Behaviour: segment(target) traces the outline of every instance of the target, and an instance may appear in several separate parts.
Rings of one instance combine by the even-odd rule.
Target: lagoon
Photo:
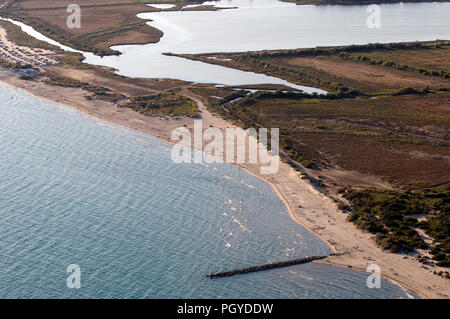
[[[115,68],[118,74],[134,77],[157,78],[170,78],[203,83],[217,83],[231,85],[263,83],[271,82],[285,84],[274,78],[267,78],[263,75],[240,71],[162,54],[167,52],[179,54],[187,53],[240,52],[255,50],[290,49],[323,46],[412,41],[420,41],[442,39],[450,39],[450,3],[407,3],[381,5],[381,28],[368,28],[366,22],[368,17],[367,6],[300,6],[275,0],[221,0],[214,3],[219,7],[237,7],[237,9],[227,9],[215,11],[192,11],[140,13],[138,17],[149,20],[148,24],[161,30],[165,33],[158,44],[115,46],[114,49],[120,51],[122,55],[103,58],[91,55],[87,57],[86,62]],[[310,88],[302,88],[307,92],[318,91]]]

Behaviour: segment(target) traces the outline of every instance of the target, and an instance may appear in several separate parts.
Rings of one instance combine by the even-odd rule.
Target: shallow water
[[[285,207],[269,185],[237,168],[226,164],[206,165],[175,165],[170,158],[170,145],[145,134],[95,119],[71,109],[37,99],[23,91],[0,84],[0,293],[0,298],[188,298],[192,297],[203,298],[405,298],[410,295],[397,285],[383,280],[381,289],[366,289],[366,274],[321,264],[309,264],[209,281],[204,276],[210,273],[306,256],[327,254],[331,249],[307,230],[292,221]],[[81,267],[81,290],[71,290],[66,287],[66,266],[76,263]]]

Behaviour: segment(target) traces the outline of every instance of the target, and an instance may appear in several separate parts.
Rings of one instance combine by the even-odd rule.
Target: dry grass
[[[340,169],[378,176],[392,184],[410,188],[432,186],[450,181],[450,93],[437,89],[450,87],[450,80],[442,76],[435,76],[419,73],[416,68],[446,70],[450,56],[448,42],[435,42],[393,45],[388,47],[347,47],[258,52],[231,54],[208,54],[186,57],[207,62],[280,77],[292,82],[319,87],[329,91],[354,89],[364,94],[355,99],[349,98],[326,99],[275,94],[255,95],[227,105],[225,111],[220,106],[220,100],[214,100],[211,96],[221,97],[221,93],[210,89],[197,90],[217,113],[249,127],[279,127],[281,134],[281,144],[286,154],[304,166],[319,167],[319,171],[314,176],[327,176],[327,168]],[[366,56],[370,53],[375,61],[394,61],[398,64],[414,67],[404,69],[358,59],[358,56]],[[424,87],[430,87],[432,93],[424,94]],[[401,96],[391,96],[400,91],[408,93]],[[411,87],[402,91],[403,87]]]
[[[450,80],[448,72],[450,56],[450,46],[448,41],[432,41],[424,42],[381,45],[327,47],[312,49],[282,50],[229,54],[221,53],[214,54],[182,55],[184,57],[205,62],[279,77],[295,83],[317,87],[330,91],[334,91],[344,88],[350,88],[366,94],[388,94],[401,88],[406,87],[421,89],[427,86],[435,89],[445,87],[450,87]]]
[[[76,2],[81,8],[81,28],[68,29],[66,23],[68,15],[65,8],[74,1],[26,1],[15,1],[8,9],[7,14],[13,18],[23,21],[31,25],[44,34],[58,41],[81,50],[86,50],[102,54],[111,54],[115,53],[109,46],[120,44],[144,44],[158,41],[162,35],[161,31],[147,25],[145,21],[136,17],[136,13],[152,11],[156,10],[139,1],[111,0],[98,0],[92,1],[84,0]]]
[[[272,59],[271,63],[285,64],[296,67],[300,70],[317,74],[317,76],[330,82],[342,83],[347,86],[362,92],[370,94],[385,92],[390,92],[406,87],[422,88],[426,86],[437,89],[437,88],[450,86],[450,81],[437,77],[428,78],[417,73],[411,72],[406,72],[394,69],[360,63],[359,62],[338,60],[335,58],[324,57],[308,58],[295,57],[297,58],[284,58]]]
[[[421,68],[438,71],[444,70],[442,71],[450,72],[450,47],[446,46],[432,49],[418,50],[412,55],[408,51],[402,50],[379,51],[373,52],[369,52],[351,53],[350,56],[356,57],[363,55],[375,60],[392,61],[402,65],[409,65],[417,68]]]
[[[375,99],[368,98],[331,100],[316,99],[260,98],[256,95],[247,103],[243,100],[226,105],[227,116],[240,121],[249,127],[280,127],[282,148],[290,157],[305,165],[315,164],[321,167],[335,167],[379,176],[393,184],[413,188],[436,185],[450,181],[450,119],[448,115],[450,111],[450,93],[436,93],[418,97],[413,95],[379,97]],[[209,90],[203,90],[208,102],[211,103],[211,95],[221,97],[220,93]]]

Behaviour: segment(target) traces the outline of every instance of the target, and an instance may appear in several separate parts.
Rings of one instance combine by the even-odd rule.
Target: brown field
[[[411,56],[410,52],[403,50],[380,51],[374,52],[367,52],[351,53],[350,55],[356,58],[360,55],[369,57],[371,59],[387,61],[393,61],[399,64],[412,66],[418,68],[422,68],[437,71],[442,71],[450,72],[450,47],[445,46],[440,48],[421,50]]]
[[[15,19],[23,21],[31,25],[44,34],[56,40],[80,50],[86,50],[101,54],[111,54],[115,53],[108,47],[119,44],[144,44],[158,41],[162,35],[161,31],[147,25],[145,21],[136,17],[136,13],[152,11],[156,10],[139,1],[125,0],[98,0],[92,1],[84,0],[76,2],[81,6],[81,28],[68,29],[65,21],[69,15],[66,11],[66,6],[74,2],[65,0],[59,1],[15,1],[7,10],[6,14]]]
[[[317,165],[319,169],[315,175],[326,175],[325,171],[321,173],[320,169],[338,167],[349,171],[354,170],[364,173],[381,177],[390,183],[413,188],[440,184],[450,181],[450,119],[448,115],[450,111],[450,93],[430,94],[420,98],[416,96],[382,97],[375,99],[364,98],[349,100],[337,100],[305,99],[301,100],[276,98],[255,99],[252,104],[235,102],[226,106],[231,116],[244,122],[246,126],[278,127],[282,136],[282,145],[287,154],[305,166]]]
[[[26,19],[29,18],[33,18],[41,20],[57,28],[62,29],[66,32],[72,34],[81,34],[97,32],[107,28],[109,28],[132,21],[143,21],[134,16],[140,11],[144,11],[144,8],[140,5],[130,4],[132,5],[120,6],[101,6],[101,13],[99,7],[81,7],[81,28],[68,29],[66,25],[66,21],[69,14],[66,11],[66,7],[51,8],[43,10],[32,10],[20,11],[21,16]]]
[[[356,175],[335,174],[337,169],[377,176],[385,181],[377,180],[371,184],[392,184],[415,188],[448,182],[450,178],[450,120],[448,116],[450,109],[450,94],[446,92],[437,92],[421,95],[390,96],[389,93],[406,86],[422,89],[428,85],[432,90],[450,86],[450,80],[440,77],[428,76],[415,72],[395,69],[379,65],[373,65],[336,56],[297,57],[263,56],[257,63],[239,59],[242,54],[217,54],[218,59],[210,59],[211,55],[196,57],[209,62],[227,64],[258,72],[268,64],[272,74],[304,85],[307,78],[312,85],[328,89],[336,83],[374,96],[370,98],[362,96],[356,99],[346,99],[326,100],[318,98],[311,99],[273,98],[256,99],[247,105],[240,101],[225,105],[225,109],[219,107],[220,101],[236,91],[227,88],[197,87],[194,92],[203,96],[208,105],[216,105],[211,110],[230,120],[248,126],[280,127],[282,135],[282,145],[286,154],[304,166],[320,168],[311,170],[312,176],[327,176],[334,182],[352,181]],[[187,85],[179,81],[148,79],[130,79],[115,75],[108,69],[81,64],[75,55],[64,54],[62,66],[46,67],[52,75],[64,77],[70,73],[70,79],[96,87],[104,87],[128,97],[151,94],[156,92]],[[445,49],[425,50],[409,50],[401,58],[411,57],[405,63],[433,58],[429,54],[438,54],[437,62],[450,51]],[[375,54],[385,54],[384,50],[370,52]],[[22,42],[30,39],[18,37]]]

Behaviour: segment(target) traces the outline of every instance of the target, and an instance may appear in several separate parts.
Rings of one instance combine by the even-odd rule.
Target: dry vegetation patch
[[[328,57],[318,57],[314,58],[306,57],[298,57],[294,58],[283,58],[273,59],[271,63],[287,64],[301,70],[317,73],[317,76],[333,83],[342,83],[347,86],[368,94],[373,94],[393,91],[405,87],[422,88],[428,86],[435,89],[443,87],[450,86],[450,82],[440,78],[427,78],[418,74],[410,72],[403,72],[399,70],[385,68],[381,68],[377,66],[350,61],[340,60]]]
[[[132,97],[125,101],[120,103],[120,107],[130,108],[143,114],[151,116],[155,115],[160,116],[180,116],[197,117],[199,113],[196,103],[191,99],[176,93],[177,90],[168,90],[168,91],[155,94],[145,95]]]

